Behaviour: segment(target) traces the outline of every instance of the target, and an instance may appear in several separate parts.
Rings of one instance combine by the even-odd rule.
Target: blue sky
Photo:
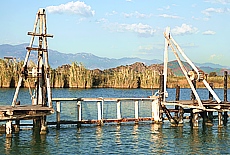
[[[64,53],[78,53],[82,52],[91,53],[98,56],[111,58],[136,57],[147,59],[158,59],[163,60],[164,42],[163,32],[168,25],[171,29],[171,34],[187,55],[193,61],[199,63],[211,62],[227,66],[230,66],[230,49],[228,36],[230,35],[230,0],[197,0],[193,1],[185,0],[181,1],[163,0],[90,0],[79,1],[59,0],[41,0],[37,1],[21,0],[9,0],[5,1],[1,1],[0,10],[0,18],[1,22],[0,27],[0,44],[14,44],[28,43],[31,37],[26,35],[28,31],[32,31],[36,13],[39,8],[46,8],[47,16],[48,33],[54,35],[54,38],[48,39],[49,48]],[[170,61],[175,59],[170,51]]]

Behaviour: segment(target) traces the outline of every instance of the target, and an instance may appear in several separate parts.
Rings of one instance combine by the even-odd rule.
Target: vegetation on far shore
[[[147,66],[142,63],[135,63],[131,65],[121,66],[114,68],[102,70],[97,69],[91,70],[87,69],[80,63],[75,62],[70,65],[64,65],[55,69],[50,69],[51,87],[56,88],[159,88],[159,76],[163,69],[163,66],[158,64]],[[17,86],[18,80],[21,73],[21,69],[23,65],[23,61],[15,62],[11,60],[5,59],[0,59],[0,70],[1,68],[0,77],[0,88],[13,88]],[[168,73],[168,77],[167,88],[174,88],[178,85],[182,88],[189,88],[189,85],[184,76],[175,76],[169,68]],[[223,88],[223,76],[217,76],[216,72],[211,72],[206,78],[207,81],[214,84],[214,88]],[[27,78],[22,82],[22,87],[34,87],[35,82],[36,78]],[[36,66],[33,62],[28,62],[28,70],[30,71]],[[205,87],[202,82],[197,82],[197,88],[203,88]],[[229,76],[228,77],[228,84],[230,83]]]

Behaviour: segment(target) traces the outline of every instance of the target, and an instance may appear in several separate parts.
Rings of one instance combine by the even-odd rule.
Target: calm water
[[[202,127],[202,123],[201,121],[198,129],[192,129],[188,121],[185,122],[183,127],[171,127],[169,123],[166,121],[161,125],[146,123],[139,123],[138,125],[134,125],[134,123],[128,123],[119,125],[113,124],[106,124],[102,126],[91,125],[83,126],[80,129],[73,125],[62,125],[60,130],[56,130],[55,126],[49,126],[49,132],[46,136],[38,134],[32,130],[23,130],[18,134],[13,134],[13,139],[7,139],[4,134],[0,135],[0,154],[74,154],[230,154],[230,125],[220,128],[217,127],[217,120],[215,120],[213,127]],[[151,95],[156,90],[144,89],[53,89],[53,97],[146,97]],[[62,103],[66,105],[62,107],[61,119],[70,120],[76,119],[76,104],[72,102],[73,103]],[[0,105],[10,105],[14,93],[14,89],[0,89]],[[82,103],[83,115],[83,119],[88,118],[93,119],[97,117],[94,111],[96,107],[96,103]],[[104,118],[111,118],[115,117],[114,112],[115,107],[114,103],[108,103],[104,105]],[[122,103],[122,117],[126,117],[133,116],[133,112],[132,103]],[[30,97],[27,89],[21,89],[19,96],[20,103],[30,103]],[[151,112],[148,108],[149,104],[147,103],[140,103],[140,116],[150,116]],[[190,89],[181,89],[181,99],[190,99]],[[198,92],[203,100],[208,98],[208,91],[204,89],[199,89]],[[175,100],[175,89],[168,89],[169,97],[167,100]],[[223,90],[219,89],[214,90],[223,101]],[[55,114],[48,116],[48,121],[55,121]],[[230,96],[230,89],[228,92],[228,96]]]

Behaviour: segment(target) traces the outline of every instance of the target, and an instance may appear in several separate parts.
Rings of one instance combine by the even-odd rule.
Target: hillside
[[[70,64],[74,62],[82,63],[86,68],[91,69],[101,69],[101,70],[105,69],[112,68],[122,65],[128,65],[132,64],[136,62],[141,62],[147,64],[145,65],[158,64],[163,62],[160,60],[155,59],[149,60],[137,58],[127,58],[129,57],[124,58],[116,59],[101,57],[99,57],[89,53],[83,53],[69,54],[63,53],[49,49],[49,61],[50,65],[52,68],[56,68],[65,64]],[[0,58],[3,58],[2,59],[6,56],[12,56],[16,58],[18,60],[24,60],[27,51],[26,50],[26,46],[27,48],[28,44],[13,45],[3,44],[4,45],[0,45]],[[36,52],[32,51],[30,56],[31,60],[35,60],[36,58]]]
[[[133,64],[137,62],[141,62],[148,66],[149,66],[153,64],[160,64],[164,63],[160,60],[156,59],[149,60],[137,58],[124,58],[116,59],[96,56],[90,53],[83,53],[69,54],[63,53],[50,49],[49,52],[49,61],[51,68],[55,69],[59,66],[65,65],[66,64],[70,64],[74,62],[80,63],[88,69],[98,69],[102,70],[112,68],[123,65],[129,65]],[[0,58],[2,59],[6,56],[12,56],[18,60],[16,61],[19,61],[24,60],[26,53],[26,48],[29,44],[22,44],[16,45],[2,44],[4,45],[0,45]],[[206,73],[215,72],[219,75],[223,75],[223,71],[229,68],[229,67],[218,65],[220,64],[206,63],[201,64],[195,63],[198,67]],[[177,62],[175,61],[171,61],[168,66],[172,71],[175,75],[180,76],[182,75],[182,73]],[[33,61],[37,59],[37,54],[35,51],[31,51],[30,58]],[[184,63],[187,69],[189,70],[191,69],[187,63]]]

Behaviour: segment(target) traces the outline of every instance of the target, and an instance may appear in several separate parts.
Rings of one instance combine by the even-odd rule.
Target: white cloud
[[[158,16],[160,17],[169,18],[178,19],[182,17],[171,15],[166,14],[162,14],[160,15]]]
[[[219,55],[213,54],[211,56],[210,54],[209,60],[221,60],[223,57],[223,55]]]
[[[163,8],[158,8],[157,10],[163,11],[164,10],[169,10],[170,8],[169,4],[168,6],[164,6]],[[171,4],[174,6],[176,4]]]
[[[125,18],[129,18],[133,17],[138,18],[148,18],[154,15],[152,14],[144,14],[140,13],[137,11],[133,12],[135,13],[123,13],[123,15]]]
[[[96,20],[96,23],[107,23],[109,21],[105,18],[100,18],[102,19]]]
[[[201,34],[208,35],[214,35],[216,33],[213,31],[209,30],[204,32]]]
[[[210,54],[210,58],[211,60],[215,58],[216,56],[216,54],[212,54],[211,56]]]
[[[106,16],[110,16],[118,14],[116,11],[113,11],[109,13],[106,13]]]
[[[79,15],[85,17],[89,17],[94,16],[95,12],[96,11],[92,10],[90,6],[85,4],[84,2],[77,1],[75,2],[71,1],[73,2],[69,2],[65,4],[63,4],[56,6],[50,6],[46,7],[47,11],[51,13],[70,13]]]
[[[197,28],[190,25],[184,24],[182,24],[181,27],[178,26],[170,31],[173,33],[171,34],[176,35],[191,34],[199,32],[198,31],[198,29]]]
[[[225,4],[229,4],[230,2],[230,0],[206,0],[206,2],[216,3]]]
[[[142,24],[143,23],[134,24],[122,24],[116,23],[112,23],[108,25],[107,24],[107,28],[111,30],[111,31],[122,32],[129,32],[136,33],[139,35],[137,36],[144,37],[149,37],[153,36],[156,31],[157,30],[153,29],[150,25]]]
[[[139,45],[138,50],[143,51],[152,51],[153,50],[153,46],[151,45],[147,45],[149,46],[140,46]]]
[[[170,8],[169,4],[168,6],[165,7],[166,10],[169,10]]]
[[[203,9],[202,13],[208,16],[210,16],[211,13],[226,13],[230,12],[230,9],[228,8],[222,9],[224,8],[208,8],[204,10]]]

